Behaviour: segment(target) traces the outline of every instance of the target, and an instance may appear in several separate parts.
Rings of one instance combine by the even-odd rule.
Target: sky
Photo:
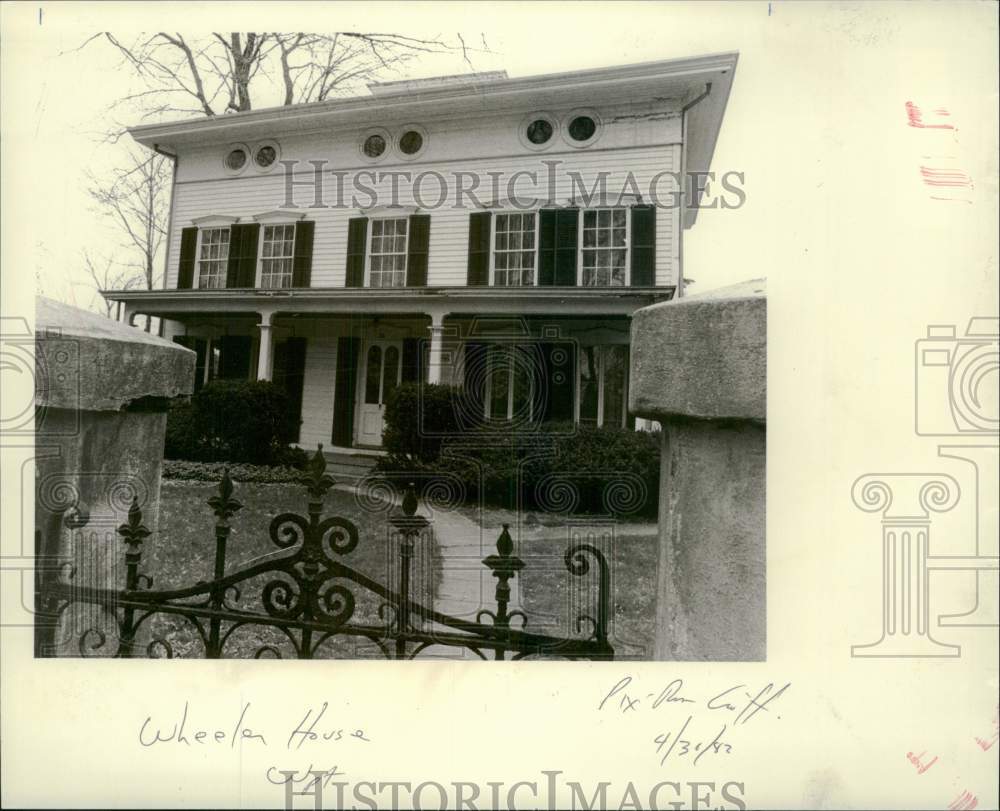
[[[747,202],[740,210],[702,210],[696,225],[684,235],[685,276],[696,281],[690,292],[704,291],[763,275],[797,257],[808,273],[809,251],[838,236],[851,237],[841,226],[861,210],[901,206],[899,187],[916,198],[923,188],[910,159],[899,161],[908,136],[903,103],[917,93],[930,104],[948,104],[953,116],[982,116],[981,100],[995,85],[996,64],[982,65],[983,48],[971,41],[956,49],[937,7],[921,4],[720,3],[344,4],[98,4],[4,4],[2,18],[4,212],[24,217],[16,231],[6,215],[5,234],[31,258],[32,268],[18,267],[19,276],[31,271],[46,294],[85,306],[100,306],[82,269],[82,252],[113,253],[117,235],[86,195],[87,171],[100,175],[121,162],[124,146],[103,143],[114,103],[137,86],[109,47],[100,40],[79,48],[92,33],[109,28],[122,38],[184,19],[184,34],[230,29],[237,16],[243,29],[392,31],[420,37],[464,37],[476,70],[506,70],[511,77],[739,50],[740,59],[713,161],[714,172],[743,171]],[[994,143],[990,127],[964,128],[960,145],[951,133],[937,145],[954,160],[977,161],[992,170],[993,186],[981,181],[970,194],[981,195],[995,189],[995,165],[987,156]],[[948,15],[964,33],[976,22],[984,45],[996,32],[995,17],[983,3],[951,3]],[[413,63],[405,78],[467,72],[470,66],[458,54],[429,56]],[[957,86],[934,71],[937,59],[947,59],[952,75],[972,75],[980,81]],[[927,55],[900,73],[901,58],[914,48]],[[902,184],[886,196],[886,182]],[[115,115],[129,124],[127,109]],[[971,204],[953,200],[952,209]]]

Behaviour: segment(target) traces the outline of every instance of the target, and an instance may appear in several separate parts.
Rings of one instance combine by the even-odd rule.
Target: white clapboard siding
[[[262,174],[249,167],[237,176],[227,176],[221,162],[230,144],[218,143],[193,149],[181,155],[173,204],[173,227],[170,235],[166,287],[175,287],[181,230],[195,218],[217,214],[244,218],[280,209],[316,220],[311,283],[313,287],[342,287],[345,282],[347,220],[374,201],[359,186],[371,187],[377,194],[377,204],[420,205],[431,214],[428,281],[429,286],[462,286],[466,284],[469,214],[476,208],[467,195],[457,208],[458,184],[467,189],[478,180],[477,198],[484,203],[508,198],[507,181],[517,173],[535,172],[536,180],[523,173],[515,188],[518,197],[565,202],[571,197],[589,193],[603,172],[608,195],[614,200],[621,191],[640,193],[647,202],[653,180],[658,174],[680,170],[680,119],[675,110],[623,105],[619,108],[598,111],[603,123],[599,139],[590,147],[575,150],[564,143],[557,132],[552,148],[532,153],[517,138],[522,116],[421,123],[427,133],[427,146],[415,161],[402,161],[391,155],[381,163],[365,164],[357,148],[367,130],[327,134],[273,135],[281,146],[281,161],[296,161],[291,191],[283,166]],[[678,208],[660,208],[657,213],[656,284],[668,285],[676,283],[679,218]],[[321,177],[323,207],[314,207],[317,176],[309,161],[324,161]],[[665,176],[655,187],[664,205],[672,198],[673,180]],[[436,207],[442,188],[436,177],[444,177],[447,203]],[[413,185],[420,174],[425,177],[415,196]],[[499,195],[495,194],[493,175],[500,178]],[[626,185],[629,175],[636,183]]]
[[[307,339],[302,402],[302,420],[299,443],[304,449],[313,450],[320,442],[326,447],[331,446],[332,422],[336,367],[337,337],[311,337]]]

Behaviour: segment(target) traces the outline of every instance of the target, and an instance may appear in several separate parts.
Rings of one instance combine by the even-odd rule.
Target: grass
[[[615,533],[614,540],[606,531],[603,537],[596,533],[591,537],[578,539],[596,545],[605,555],[610,568],[609,637],[617,659],[647,660],[652,658],[655,633],[657,553],[658,535],[632,535]],[[529,629],[562,636],[577,635],[574,619],[582,613],[596,617],[598,586],[597,566],[591,557],[589,573],[576,577],[566,570],[563,555],[567,545],[565,539],[522,541],[521,553],[528,565],[520,574],[522,606],[529,618]],[[585,621],[581,628],[586,634],[591,628]]]
[[[163,480],[158,532],[145,543],[140,571],[154,576],[154,589],[180,588],[211,579],[215,552],[214,517],[206,502],[217,490],[208,482]],[[226,574],[234,573],[270,555],[283,553],[271,540],[267,529],[273,516],[286,511],[307,515],[307,494],[300,484],[236,483],[234,497],[244,505],[231,519],[232,531],[227,545]],[[396,584],[397,546],[387,537],[386,509],[363,508],[352,494],[331,489],[325,496],[324,517],[337,514],[354,522],[359,530],[359,544],[342,562],[378,582]],[[138,641],[144,646],[155,636],[165,639],[175,657],[203,657],[205,648],[196,629],[183,618],[167,615],[155,615]],[[277,650],[286,659],[294,656],[292,645],[282,632],[262,626],[247,626],[234,632],[223,649],[224,658],[250,658],[263,646],[272,646],[262,655],[272,655]],[[441,569],[436,546],[418,545],[413,564],[413,597],[422,603],[439,582]],[[334,637],[318,647],[316,658],[365,658],[382,655],[372,642],[349,637]],[[263,612],[262,589],[275,575],[260,575],[241,584],[241,595],[230,602],[242,609]],[[380,598],[351,583],[356,603],[352,622],[380,624],[377,613]]]

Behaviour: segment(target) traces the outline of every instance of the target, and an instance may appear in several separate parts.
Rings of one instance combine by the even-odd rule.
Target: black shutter
[[[250,379],[252,347],[252,340],[250,336],[223,336],[217,339],[219,346],[219,356],[218,379],[246,380]]]
[[[275,343],[273,382],[284,389],[288,398],[290,430],[290,442],[298,442],[300,432],[305,363],[306,341],[305,337],[291,337]]]
[[[349,219],[348,227],[347,260],[345,286],[350,287],[364,287],[364,282],[368,219],[363,217]]]
[[[577,263],[578,241],[577,237],[579,214],[578,208],[556,210],[556,243],[555,248],[556,256],[554,284],[558,286],[576,286],[577,280]]]
[[[656,212],[654,206],[637,206],[632,208],[631,215],[631,232],[630,239],[631,261],[631,286],[640,287],[650,287],[655,286],[655,220]]]
[[[538,284],[545,286],[575,286],[577,273],[576,267],[578,244],[577,236],[579,209],[544,209],[539,212],[539,252],[538,261],[539,273]]]
[[[404,338],[402,342],[402,358],[401,379],[403,383],[412,382],[419,382],[423,380],[423,371],[420,357],[421,343],[420,339],[416,338]]]
[[[227,288],[253,288],[255,285],[258,241],[260,228],[258,223],[243,225],[233,225],[231,229],[227,270]]]
[[[173,336],[173,342],[196,352],[196,361],[194,385],[194,392],[199,391],[203,385],[204,379],[207,356],[207,343],[205,339],[191,336]]]
[[[406,279],[406,287],[422,287],[427,286],[429,243],[430,215],[410,215],[409,220],[409,234]]]
[[[342,447],[350,447],[353,442],[353,428],[358,361],[360,349],[360,340],[352,337],[340,337],[338,341],[337,354],[332,434],[332,445]]]
[[[572,422],[574,418],[575,364],[575,344],[569,341],[539,343],[542,360],[542,389],[538,398],[539,420],[543,422]]]
[[[467,279],[467,286],[489,286],[489,280],[491,225],[491,212],[475,212],[470,215],[469,243]]]
[[[311,283],[311,270],[313,254],[313,248],[315,225],[314,221],[303,220],[296,223],[295,232],[292,285],[296,288],[308,288]]]
[[[177,282],[177,289],[190,289],[193,285],[198,233],[198,227],[188,227],[182,229]]]

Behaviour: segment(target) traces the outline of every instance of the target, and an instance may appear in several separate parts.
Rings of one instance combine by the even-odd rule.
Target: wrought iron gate
[[[430,524],[418,511],[418,501],[412,485],[389,521],[398,534],[398,587],[394,590],[342,562],[361,542],[356,524],[340,516],[323,517],[323,498],[335,481],[327,474],[321,445],[301,479],[309,496],[307,516],[289,512],[274,516],[268,529],[270,540],[283,554],[226,574],[226,550],[231,531],[230,519],[243,505],[234,498],[234,486],[226,472],[209,504],[216,518],[213,579],[183,588],[155,591],[151,577],[139,571],[143,544],[150,535],[134,497],[126,521],[116,531],[124,539],[125,585],[123,589],[99,588],[72,583],[72,572],[59,574],[36,565],[37,655],[54,655],[61,617],[71,605],[82,603],[100,606],[112,619],[118,643],[114,655],[122,658],[141,655],[173,657],[172,645],[166,638],[153,636],[143,650],[136,637],[141,627],[156,615],[175,615],[190,623],[202,641],[206,658],[223,658],[227,641],[236,630],[249,626],[276,628],[289,640],[298,658],[312,659],[318,647],[332,637],[343,635],[368,639],[389,659],[412,659],[432,645],[467,648],[482,658],[519,659],[532,655],[565,658],[614,659],[614,650],[608,639],[609,573],[607,560],[597,547],[584,543],[571,546],[564,555],[565,569],[578,578],[597,566],[598,586],[595,616],[586,612],[574,619],[579,636],[561,637],[527,631],[528,619],[521,610],[510,610],[511,582],[526,564],[513,554],[514,545],[506,524],[497,542],[497,552],[481,561],[496,577],[495,610],[481,609],[472,621],[442,613],[412,600],[410,579],[415,540]],[[357,588],[381,600],[377,613],[384,624],[365,624],[354,619]],[[250,610],[237,606],[241,583],[262,576],[271,578],[261,587],[260,606]],[[75,641],[81,655],[108,642],[105,631],[88,627]],[[274,645],[259,645],[254,656],[282,656]]]

